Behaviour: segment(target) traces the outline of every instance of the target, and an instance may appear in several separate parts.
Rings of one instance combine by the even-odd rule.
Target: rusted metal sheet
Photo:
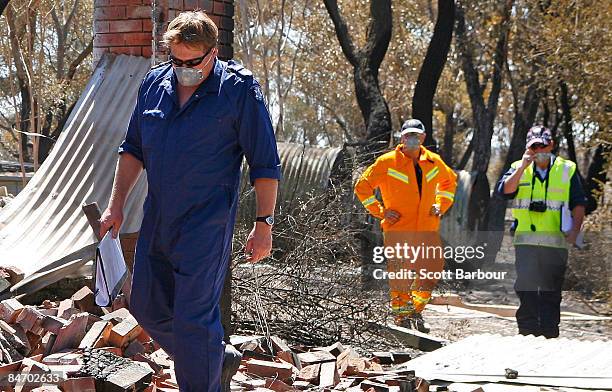
[[[13,294],[29,292],[54,282],[76,271],[85,263],[93,258],[96,240],[81,209],[81,204],[97,202],[101,209],[105,209],[111,190],[114,170],[118,156],[117,148],[124,136],[135,103],[140,82],[150,67],[150,61],[145,58],[121,55],[116,57],[107,55],[100,61],[71,114],[64,129],[49,156],[25,188],[7,206],[0,210],[0,265],[16,265],[24,271],[26,278],[23,282],[11,288]],[[142,217],[142,205],[146,191],[145,179],[143,174],[135,187],[124,211],[126,219],[121,232],[138,231]]]
[[[472,336],[412,360],[401,366],[402,369],[413,370],[421,377],[456,382],[500,382],[518,384],[612,390],[612,341],[586,341],[566,338],[550,339],[539,337],[518,335],[514,336],[506,336],[484,334]],[[518,371],[518,377],[514,379],[506,378],[506,368]]]

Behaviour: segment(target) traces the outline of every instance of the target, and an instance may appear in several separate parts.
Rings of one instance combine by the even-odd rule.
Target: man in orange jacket
[[[380,219],[386,250],[391,247],[401,253],[387,259],[387,268],[389,272],[389,282],[392,311],[397,325],[412,327],[424,332],[429,330],[421,315],[439,279],[433,278],[434,273],[443,271],[444,264],[443,251],[438,231],[441,217],[453,204],[457,175],[443,161],[440,156],[422,146],[425,136],[425,130],[421,121],[414,119],[405,122],[401,128],[400,143],[395,149],[381,156],[365,170],[355,185],[355,193],[365,208],[374,216]],[[378,188],[382,197],[382,205],[377,199],[374,192]],[[412,251],[412,255],[406,257],[405,250],[407,245]],[[403,271],[407,273],[397,274]]]

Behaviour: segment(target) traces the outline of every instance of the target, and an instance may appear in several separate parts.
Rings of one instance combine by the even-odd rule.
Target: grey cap
[[[410,119],[406,121],[405,121],[401,128],[400,135],[401,136],[406,135],[404,134],[411,133],[424,134],[425,132],[425,128],[423,124],[420,120],[416,119]]]

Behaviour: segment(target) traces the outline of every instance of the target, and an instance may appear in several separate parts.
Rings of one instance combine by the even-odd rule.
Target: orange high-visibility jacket
[[[373,216],[382,219],[381,224],[383,231],[439,231],[440,217],[431,215],[430,211],[433,204],[439,204],[443,214],[449,209],[453,202],[456,188],[456,181],[457,175],[443,161],[439,155],[432,152],[422,146],[418,163],[422,172],[422,188],[420,196],[418,188],[413,160],[402,152],[401,143],[395,149],[381,156],[370,166],[363,173],[355,185],[355,192],[360,201]],[[384,221],[384,208],[398,211],[401,216],[398,222],[392,225]],[[384,207],[377,200],[374,193],[379,187]]]

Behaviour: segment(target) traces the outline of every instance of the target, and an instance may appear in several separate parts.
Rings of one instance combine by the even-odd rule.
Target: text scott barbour
[[[507,271],[485,271],[478,269],[474,271],[469,271],[461,269],[457,269],[453,271],[430,271],[425,268],[417,270],[407,268],[391,272],[380,269],[373,270],[373,277],[377,279],[425,279],[462,280],[466,279],[471,280],[488,280],[492,279],[497,280],[502,280],[506,278]]]

